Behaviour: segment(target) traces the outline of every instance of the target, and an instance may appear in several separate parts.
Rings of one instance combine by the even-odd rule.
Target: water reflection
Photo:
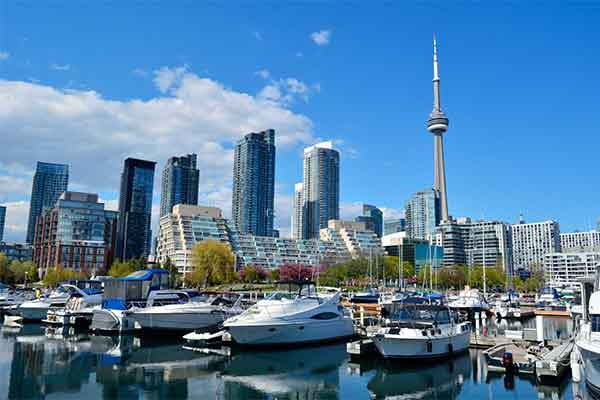
[[[297,399],[322,398],[335,398],[339,387],[339,368],[346,358],[346,348],[344,344],[314,347],[283,351],[265,351],[241,352],[232,356],[225,366],[221,376],[224,386],[225,393],[230,397],[237,398],[261,398],[269,394],[279,396],[285,395]]]
[[[414,399],[445,398],[452,399],[457,398],[465,381],[471,374],[471,360],[467,353],[451,360],[430,363],[416,368],[414,361],[408,365],[403,365],[396,363],[382,363],[375,375],[369,382],[367,386],[374,398],[391,398]]]
[[[507,380],[504,376],[487,374],[481,352],[472,351],[452,360],[434,362],[425,365],[419,362],[405,363],[384,362],[376,359],[356,363],[347,357],[344,344],[276,351],[234,351],[224,348],[205,354],[184,350],[179,343],[152,338],[92,336],[67,330],[47,330],[37,325],[27,325],[19,330],[2,328],[0,336],[0,398],[18,399],[27,398],[64,398],[66,393],[90,400],[95,398],[154,399],[204,398],[217,399],[416,399],[443,398],[456,399],[521,397],[546,399],[589,398],[584,388],[580,389],[566,381],[561,387],[545,387],[524,379]],[[563,326],[560,321],[550,329]]]

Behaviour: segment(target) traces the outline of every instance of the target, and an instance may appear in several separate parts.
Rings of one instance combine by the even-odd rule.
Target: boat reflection
[[[471,358],[467,353],[452,359],[440,361],[419,367],[415,367],[415,363],[395,363],[389,362],[379,365],[374,376],[368,383],[367,387],[373,398],[380,399],[412,399],[447,398],[452,399],[457,398],[465,381],[469,379],[471,372]]]
[[[294,350],[241,352],[233,355],[221,373],[221,378],[224,383],[225,398],[265,398],[271,395],[297,399],[331,397],[337,398],[336,394],[339,389],[339,368],[346,358],[346,349],[345,344],[332,345],[316,347],[308,347]]]

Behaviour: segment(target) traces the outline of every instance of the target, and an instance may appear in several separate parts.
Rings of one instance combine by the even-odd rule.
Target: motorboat
[[[140,325],[128,310],[186,302],[190,296],[179,290],[169,290],[169,272],[164,269],[146,269],[134,272],[127,276],[106,281],[104,294],[101,309],[94,309],[90,330],[102,333],[120,333],[134,331],[140,329]]]
[[[18,308],[22,303],[26,301],[30,301],[35,299],[35,292],[30,289],[18,289],[9,287],[1,290],[0,293],[0,313],[7,314],[15,314]]]
[[[517,319],[521,318],[521,314],[520,299],[519,295],[514,290],[510,289],[507,293],[502,295],[499,300],[496,301],[494,312],[497,318],[502,319]]]
[[[380,298],[380,294],[377,288],[372,287],[364,291],[355,293],[350,297],[350,303],[361,304],[375,304],[379,303]]]
[[[91,323],[93,315],[93,311],[101,308],[103,290],[101,288],[89,288],[81,289],[81,291],[87,294],[85,297],[76,292],[72,293],[70,297],[63,308],[49,308],[47,315],[43,322],[48,324],[68,326],[72,325],[83,326],[87,326]]]
[[[278,283],[278,290],[267,298],[258,302],[238,316],[227,319],[223,325],[237,343],[244,345],[282,345],[314,343],[337,340],[354,336],[354,326],[351,316],[340,303],[341,290],[337,289],[318,293],[313,282],[307,281],[289,281]]]
[[[470,322],[459,320],[448,306],[436,304],[424,304],[420,302],[413,302],[408,299],[403,302],[403,306],[392,315],[374,335],[372,339],[379,353],[385,358],[422,359],[451,356],[467,350],[470,342],[471,328]]]
[[[574,353],[572,356],[572,363],[573,377],[580,379],[582,375],[587,385],[597,396],[600,395],[600,268],[596,274],[593,292],[589,297],[589,301],[585,301],[586,297],[585,288],[582,296],[584,309],[583,315],[579,325],[579,329],[575,339],[575,344]]]
[[[485,312],[489,311],[490,307],[487,301],[484,296],[480,293],[478,289],[466,286],[453,301],[450,301],[448,305],[451,309],[469,312]]]
[[[160,305],[129,309],[124,313],[139,324],[142,329],[150,330],[173,331],[209,330],[219,325],[228,318],[239,314],[243,311],[240,305],[242,299],[240,295],[229,296],[225,294],[209,295],[202,295],[196,291],[188,290],[177,291],[183,296],[180,302],[174,304]]]
[[[90,288],[86,288],[82,289],[74,284],[60,284],[57,288],[35,300],[23,302],[17,309],[18,314],[26,321],[41,321],[45,319],[49,310],[64,308],[67,303],[72,297],[80,299],[87,304],[99,304],[102,300],[102,293],[96,289]]]
[[[561,296],[556,288],[546,287],[542,288],[536,299],[536,307],[538,310],[551,311],[567,311],[568,307],[567,303],[561,299]]]

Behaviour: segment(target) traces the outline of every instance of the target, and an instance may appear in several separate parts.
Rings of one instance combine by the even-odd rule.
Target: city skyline
[[[32,170],[39,159],[71,165],[70,189],[97,192],[112,210],[117,207],[119,165],[128,156],[158,161],[160,169],[171,155],[197,152],[202,172],[199,204],[215,205],[229,211],[233,143],[246,132],[273,128],[282,133],[278,147],[276,186],[276,227],[288,236],[294,185],[301,173],[301,149],[324,139],[333,139],[342,152],[340,208],[342,218],[355,218],[364,202],[386,208],[388,218],[397,214],[411,193],[432,185],[430,137],[424,131],[423,114],[431,110],[431,33],[436,30],[443,57],[443,94],[453,125],[447,144],[447,175],[452,215],[490,218],[514,223],[522,211],[528,221],[559,220],[562,231],[587,230],[596,224],[598,193],[586,190],[594,177],[593,134],[579,125],[590,112],[590,96],[598,90],[586,77],[593,72],[595,63],[581,63],[581,55],[592,57],[589,46],[599,32],[583,32],[586,21],[599,13],[594,9],[573,8],[562,14],[562,23],[554,24],[565,40],[557,44],[537,28],[547,22],[549,11],[537,13],[532,22],[499,7],[488,22],[495,30],[473,22],[462,30],[458,27],[482,10],[451,9],[452,21],[436,27],[424,17],[428,7],[407,7],[404,17],[402,7],[390,7],[389,16],[415,19],[402,29],[393,27],[378,5],[365,15],[390,29],[390,37],[379,37],[381,45],[371,50],[358,49],[353,43],[353,31],[348,25],[360,14],[345,6],[346,15],[332,16],[332,8],[323,6],[324,18],[309,19],[306,12],[297,12],[299,23],[287,36],[278,39],[271,34],[280,29],[279,22],[268,28],[259,15],[251,14],[245,24],[222,37],[225,44],[245,40],[244,61],[232,67],[228,57],[219,56],[214,47],[201,39],[196,44],[186,40],[158,60],[136,51],[120,60],[121,43],[101,53],[112,66],[96,71],[91,64],[99,55],[91,55],[89,61],[79,55],[81,44],[102,45],[107,38],[93,37],[70,38],[60,28],[48,34],[42,24],[33,29],[44,13],[43,7],[27,16],[18,6],[10,5],[3,11],[15,23],[0,42],[0,51],[8,54],[0,63],[2,96],[13,108],[10,116],[0,109],[6,124],[8,146],[13,150],[2,159],[0,204],[8,206],[5,240],[24,241]],[[203,90],[213,94],[214,100],[224,96],[234,110],[247,109],[256,117],[253,121],[245,115],[234,120],[227,112],[219,124],[194,116],[193,123],[177,129],[158,122],[152,117],[172,108],[165,119],[179,123],[177,102],[194,108]],[[207,19],[222,14],[226,8],[208,7],[203,28],[214,34],[218,28]],[[72,45],[48,53],[41,50],[53,39]],[[367,59],[385,60],[393,75],[383,74]],[[360,80],[372,79],[367,88],[350,86],[352,73]],[[360,69],[346,65],[347,55],[353,53],[360,57]],[[125,128],[115,115],[139,118]],[[106,112],[106,126],[94,125],[98,112]],[[142,33],[154,17],[150,11],[140,23]],[[559,61],[539,68],[546,55],[551,54]],[[142,38],[126,31],[130,47]],[[160,201],[159,184],[155,181],[154,206]],[[318,44],[310,38],[312,33],[324,31]],[[566,96],[577,108],[555,101]],[[503,24],[506,17],[515,33],[511,36]],[[566,164],[556,163],[558,153],[570,161]],[[552,89],[538,86],[542,82],[553,81]],[[34,115],[48,115],[43,126]],[[511,60],[512,73],[506,72],[505,60]],[[79,113],[80,107],[90,110],[89,118]],[[179,19],[176,10],[166,24]],[[569,132],[569,141],[562,140],[561,132]],[[275,8],[274,13],[288,15],[286,10]],[[65,113],[47,112],[55,106]],[[90,122],[84,128],[78,124],[82,119]],[[94,155],[77,143],[96,150]],[[200,106],[196,114],[204,114],[206,109]],[[124,8],[124,16],[135,10]]]

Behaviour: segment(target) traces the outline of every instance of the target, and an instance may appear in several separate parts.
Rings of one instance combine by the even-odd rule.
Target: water
[[[275,351],[237,351],[230,355],[198,353],[182,349],[181,343],[155,338],[139,338],[131,336],[116,338],[80,334],[72,335],[50,335],[43,326],[27,325],[22,329],[0,328],[0,399],[44,398],[51,399],[174,399],[183,398],[208,399],[397,399],[574,399],[573,388],[568,379],[559,387],[542,387],[529,380],[521,379],[506,380],[503,375],[486,375],[481,351],[473,351],[451,360],[425,364],[418,362],[400,364],[381,361],[352,362],[346,354],[344,344]],[[568,331],[568,320],[547,319],[547,330],[563,335]],[[491,323],[490,330],[503,328]]]

